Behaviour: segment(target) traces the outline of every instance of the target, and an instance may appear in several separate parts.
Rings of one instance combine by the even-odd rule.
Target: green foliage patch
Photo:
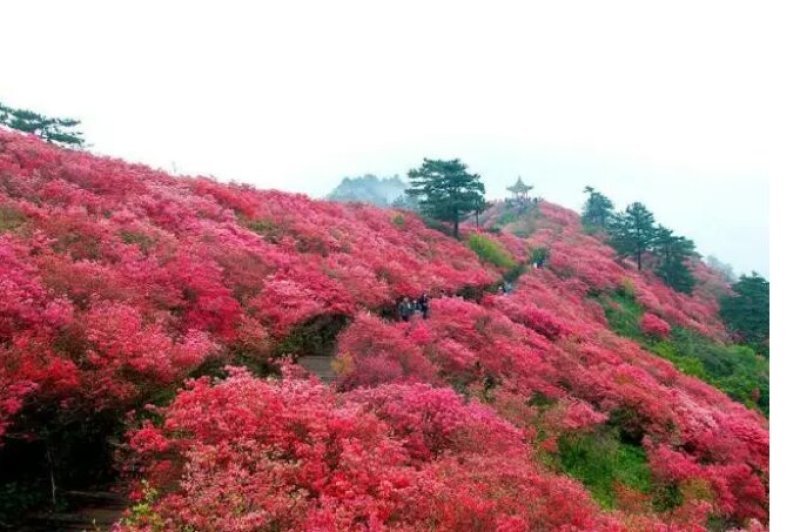
[[[671,361],[683,372],[701,379],[717,387],[733,399],[751,408],[757,409],[769,416],[769,364],[766,358],[759,355],[748,346],[740,345],[723,345],[687,329],[674,328],[669,340],[653,343],[645,346],[651,351]]]
[[[590,492],[595,500],[604,508],[613,509],[617,507],[617,495],[616,486],[620,485],[644,494],[649,494],[653,489],[651,472],[644,449],[640,446],[622,442],[617,429],[609,426],[604,426],[589,434],[567,434],[558,439],[559,463],[563,471],[582,482]]]
[[[639,323],[644,312],[643,308],[639,305],[631,291],[627,290],[624,286],[612,294],[603,294],[598,298],[605,311],[605,315],[610,328],[619,335],[637,340],[644,341],[645,337],[640,328]]]
[[[470,248],[479,256],[482,261],[488,262],[496,266],[504,268],[513,268],[516,264],[511,254],[498,243],[484,236],[477,233],[472,233],[469,237],[468,244]]]

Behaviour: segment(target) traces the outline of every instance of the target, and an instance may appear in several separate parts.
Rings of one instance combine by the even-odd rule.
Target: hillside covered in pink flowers
[[[655,276],[616,256],[600,235],[586,234],[578,214],[545,201],[534,205],[494,204],[478,226],[467,224],[461,242],[431,228],[412,212],[330,202],[200,178],[176,177],[146,167],[54,147],[33,138],[0,130],[0,526],[13,523],[75,489],[114,489],[123,491],[130,506],[116,526],[121,530],[705,530],[760,529],[768,527],[769,455],[767,361],[732,341],[719,317],[718,298],[731,290],[725,278],[698,260],[692,265],[697,284],[691,295],[674,292]],[[431,294],[430,318],[396,319],[397,298],[424,293]],[[336,380],[324,383],[294,363],[307,355],[330,356]],[[545,252],[543,267],[534,267],[531,257]],[[497,290],[505,278],[512,287],[507,293]]]

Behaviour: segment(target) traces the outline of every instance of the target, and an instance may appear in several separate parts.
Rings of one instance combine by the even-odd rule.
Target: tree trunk
[[[50,439],[48,433],[45,444],[46,452],[46,458],[48,463],[50,480],[51,488],[51,501],[54,508],[57,502],[56,491],[57,493],[57,488],[55,478],[55,465],[51,450]]]
[[[454,238],[459,239],[459,221],[457,216],[454,221]]]

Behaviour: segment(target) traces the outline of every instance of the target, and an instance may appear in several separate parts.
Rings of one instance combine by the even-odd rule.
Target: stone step
[[[64,494],[70,508],[57,512],[45,512],[29,516],[21,526],[16,529],[22,532],[43,531],[87,531],[91,532],[111,530],[114,523],[120,519],[127,505],[128,501],[118,494],[109,492],[93,492],[69,491]]]
[[[333,382],[335,380],[336,376],[332,366],[333,357],[329,356],[303,356],[298,359],[298,364],[305,369],[316,376],[324,382],[329,383]]]

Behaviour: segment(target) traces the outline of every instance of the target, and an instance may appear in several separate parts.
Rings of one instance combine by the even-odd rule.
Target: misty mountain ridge
[[[358,177],[346,177],[328,194],[327,199],[339,202],[363,202],[382,207],[388,207],[397,199],[403,195],[408,185],[397,175],[383,178],[370,174]]]

